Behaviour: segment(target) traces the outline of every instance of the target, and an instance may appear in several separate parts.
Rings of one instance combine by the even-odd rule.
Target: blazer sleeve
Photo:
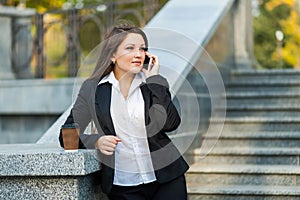
[[[152,105],[149,110],[149,114],[151,122],[152,124],[154,120],[157,128],[157,125],[161,131],[169,132],[175,130],[180,125],[181,121],[180,115],[179,115],[177,110],[171,99],[171,95],[169,89],[169,85],[166,79],[160,75],[155,75],[146,79],[146,83],[151,92],[151,97]]]
[[[95,85],[92,80],[88,80],[83,83],[81,87],[75,102],[68,117],[67,118],[64,124],[69,124],[76,123],[79,125],[80,131],[80,139],[79,148],[95,148],[94,144],[100,136],[101,135],[97,134],[87,135],[83,134],[88,124],[92,121],[93,117],[94,107],[93,99],[95,95],[94,91],[96,86]],[[60,129],[59,142],[60,140],[60,145],[63,147],[62,131]]]

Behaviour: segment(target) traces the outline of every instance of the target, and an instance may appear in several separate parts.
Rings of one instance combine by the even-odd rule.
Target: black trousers
[[[156,181],[151,183],[139,185],[137,186],[118,186],[114,185],[111,191],[108,195],[109,199],[112,200],[164,200],[168,199],[177,200],[187,200],[187,192],[185,176],[183,175],[171,181],[166,183],[161,184]]]

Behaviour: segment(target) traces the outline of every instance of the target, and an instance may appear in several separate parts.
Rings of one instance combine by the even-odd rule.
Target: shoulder
[[[99,81],[100,80],[90,79],[86,79],[82,84],[82,86],[80,87],[84,88],[88,88],[97,87],[97,85]]]
[[[85,79],[81,85],[79,92],[79,94],[78,95],[86,98],[87,97],[93,96],[93,95],[95,92],[98,82],[97,80],[91,79],[86,79],[86,81]]]
[[[91,79],[87,79],[85,80],[84,80],[81,86],[80,91],[81,92],[90,92],[95,91],[96,88],[98,84],[99,80]]]
[[[169,88],[169,84],[166,78],[160,75],[153,75],[155,76],[151,76],[146,79],[146,83],[147,85],[152,87],[154,86],[158,87],[156,86],[162,87],[160,86],[167,88]]]

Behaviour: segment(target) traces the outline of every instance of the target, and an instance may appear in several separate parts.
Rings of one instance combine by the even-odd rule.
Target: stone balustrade
[[[23,78],[31,78],[32,76],[29,63],[30,63],[32,41],[31,30],[31,19],[35,14],[36,11],[34,9],[24,8],[8,7],[0,6],[0,22],[1,26],[0,43],[0,80],[6,79]]]
[[[101,192],[98,180],[97,179],[97,174],[101,168],[96,150],[79,150],[76,152],[66,152],[60,147],[54,144],[9,144],[7,145],[0,145],[0,199],[75,199],[90,200],[97,199],[105,199],[105,196]]]

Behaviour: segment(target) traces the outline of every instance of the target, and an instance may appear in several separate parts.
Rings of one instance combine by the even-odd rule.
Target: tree
[[[283,26],[280,22],[290,17],[290,7],[286,4],[279,4],[275,7],[271,9],[271,2],[280,2],[280,0],[259,0],[259,15],[254,16],[254,39],[255,55],[258,61],[263,68],[292,68],[293,66],[286,58],[286,53],[285,49],[289,47],[289,41],[286,34],[283,30]],[[275,34],[278,30],[283,32],[285,36],[282,41],[277,41]]]
[[[298,0],[260,0],[260,14],[256,17],[254,17],[255,43],[255,52],[257,59],[263,67],[270,68],[300,68],[300,36],[299,9],[299,5]],[[276,41],[275,32],[277,31],[282,31],[284,35],[283,41]]]
[[[107,0],[6,0],[6,1],[5,5],[14,6],[16,6],[21,3],[25,3],[26,1],[26,7],[32,8],[36,8],[39,12],[43,12],[49,10],[60,9],[65,5],[75,6],[78,3],[83,3],[86,5],[93,4],[102,3]]]
[[[290,64],[295,68],[300,69],[300,33],[300,23],[299,19],[300,15],[299,16],[300,9],[299,5],[300,5],[298,0],[270,0],[267,5],[267,9],[271,11],[283,5],[287,6],[290,10],[290,13],[288,17],[284,19],[279,20],[279,22],[286,37],[286,45],[283,47],[282,52],[282,56],[285,61]]]
[[[50,9],[55,8],[61,8],[62,6],[67,0],[55,0],[51,1],[47,0],[6,0],[6,1],[5,5],[14,6],[16,6],[20,4],[21,3],[26,3],[26,7],[35,8],[39,11],[42,12],[50,8]]]

